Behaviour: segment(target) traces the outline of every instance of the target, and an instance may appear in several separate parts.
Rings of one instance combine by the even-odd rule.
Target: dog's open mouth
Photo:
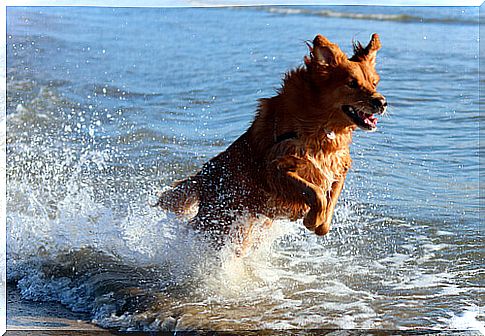
[[[342,105],[342,109],[358,127],[366,131],[375,131],[377,128],[377,119],[373,113],[367,113],[364,111],[355,109],[349,105]]]

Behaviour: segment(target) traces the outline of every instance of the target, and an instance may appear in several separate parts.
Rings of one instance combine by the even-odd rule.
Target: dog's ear
[[[323,66],[334,66],[338,65],[342,58],[347,59],[343,53],[337,45],[329,41],[328,39],[321,35],[317,35],[313,41],[313,46],[311,46],[307,43],[310,50],[310,58],[306,56],[305,59],[305,64],[308,66],[314,63]]]
[[[365,61],[369,62],[374,67],[376,63],[376,56],[377,52],[381,47],[381,43],[378,34],[374,33],[371,38],[369,44],[364,48],[360,42],[354,40],[353,44],[354,54],[351,59],[353,61]]]

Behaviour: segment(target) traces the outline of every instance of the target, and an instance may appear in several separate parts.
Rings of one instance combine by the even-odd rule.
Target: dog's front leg
[[[277,177],[276,183],[281,195],[294,195],[309,206],[310,208],[303,221],[305,227],[319,235],[323,235],[327,233],[328,229],[325,225],[327,221],[326,219],[327,213],[327,199],[321,188],[300,176],[299,171],[314,170],[312,163],[292,155],[277,159],[273,162],[276,172],[273,176]]]
[[[305,227],[319,235],[325,235],[328,231],[325,226],[326,222],[327,206],[327,199],[323,194],[321,188],[307,181],[301,177],[295,172],[287,172],[287,175],[292,183],[305,197],[306,204],[310,207],[310,209],[304,218],[303,223]]]
[[[320,230],[320,234],[325,235],[330,229],[335,207],[340,194],[341,194],[346,176],[346,172],[345,174],[332,184],[331,190],[327,193],[327,206],[326,211],[325,222],[321,225]]]

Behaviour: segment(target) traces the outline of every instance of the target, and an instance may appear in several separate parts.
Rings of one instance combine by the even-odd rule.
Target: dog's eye
[[[374,80],[376,81],[373,81],[373,86],[376,87],[378,85],[379,81],[378,80]]]
[[[355,79],[353,79],[349,81],[347,85],[349,87],[354,89],[359,87],[357,86],[359,86],[357,80]]]

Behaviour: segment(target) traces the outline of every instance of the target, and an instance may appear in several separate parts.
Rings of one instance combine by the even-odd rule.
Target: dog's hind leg
[[[239,211],[225,211],[212,208],[209,210],[203,206],[199,211],[197,215],[193,218],[189,222],[193,229],[202,233],[208,238],[210,243],[217,249],[221,248],[225,244],[229,242],[234,246],[236,255],[241,256],[245,255],[253,245],[259,242],[258,238],[254,239],[253,232],[257,227],[261,230],[267,229],[272,225],[272,220],[264,216],[258,216]]]
[[[159,206],[163,209],[171,211],[177,214],[183,214],[189,211],[192,206],[196,205],[199,200],[199,183],[195,176],[176,182],[172,189],[162,192],[158,195],[159,197],[158,201],[154,206]]]
[[[250,215],[246,221],[238,226],[235,233],[233,238],[234,242],[237,246],[236,247],[236,255],[239,257],[245,255],[248,251],[252,244],[252,232],[255,224],[257,223],[258,219],[256,216],[252,216]]]
[[[239,246],[238,246],[236,250],[236,254],[238,257],[243,256],[248,252],[251,247],[260,243],[262,238],[260,234],[255,237],[253,232],[256,225],[261,223],[260,228],[261,232],[269,229],[273,224],[273,220],[269,218],[265,218],[263,219],[258,216],[250,216],[248,220],[248,224],[238,229],[240,237],[240,242],[237,242]]]
[[[207,241],[217,250],[221,248],[226,242],[232,225],[236,218],[234,215],[225,211],[220,207],[211,204],[201,203],[199,207],[197,215],[191,219],[190,218],[189,224],[194,230],[204,235],[208,239]]]

